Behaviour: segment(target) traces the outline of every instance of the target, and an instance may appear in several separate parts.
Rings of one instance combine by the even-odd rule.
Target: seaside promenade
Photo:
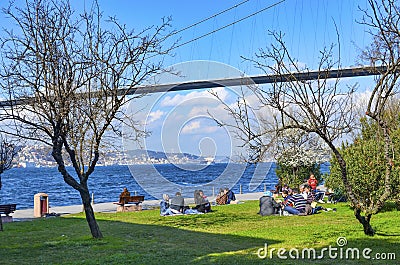
[[[70,206],[63,206],[51,207],[49,210],[50,213],[56,213],[61,215],[78,213],[83,211],[83,205],[72,205]],[[23,209],[21,210],[16,210],[12,215],[14,221],[26,221],[34,219],[34,209]],[[118,206],[113,202],[107,202],[105,203],[96,203],[92,206],[95,212],[116,212]],[[263,192],[258,192],[254,193],[235,194],[237,200],[244,202],[250,200],[258,200],[263,194]],[[145,200],[142,204],[143,209],[150,209],[159,206],[161,200]],[[194,204],[194,198],[185,198],[185,204]],[[208,197],[210,202],[215,202],[215,196]]]

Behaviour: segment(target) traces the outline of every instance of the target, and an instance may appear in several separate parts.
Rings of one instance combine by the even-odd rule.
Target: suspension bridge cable
[[[247,16],[243,18],[226,25],[216,29],[212,31],[195,38],[185,42],[181,44],[174,47],[173,49],[176,49],[183,46],[212,34],[228,27],[238,23],[253,16],[265,11],[282,3],[286,1],[287,0],[282,0],[280,1],[275,3],[262,9]]]
[[[166,36],[168,37],[172,36],[191,28],[207,21],[218,16],[231,10],[238,7],[243,4],[250,1],[251,0],[245,0],[233,6],[218,13],[190,25],[177,31],[173,32]]]

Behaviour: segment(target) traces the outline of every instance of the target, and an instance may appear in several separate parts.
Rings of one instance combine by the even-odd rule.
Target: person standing
[[[317,187],[318,183],[318,181],[313,173],[311,173],[309,178],[307,182],[310,187],[311,187],[312,191],[316,192]]]
[[[310,177],[307,182],[310,187],[311,187],[311,191],[315,194],[316,201],[317,201],[320,203],[325,203],[323,200],[325,196],[325,192],[321,190],[317,190],[318,181],[313,173],[312,174],[311,172]]]

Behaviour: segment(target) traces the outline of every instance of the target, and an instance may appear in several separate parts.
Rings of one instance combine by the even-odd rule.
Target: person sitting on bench
[[[124,204],[126,203],[125,197],[126,198],[130,197],[130,193],[126,187],[124,187],[123,192],[120,194],[119,199],[119,203]]]

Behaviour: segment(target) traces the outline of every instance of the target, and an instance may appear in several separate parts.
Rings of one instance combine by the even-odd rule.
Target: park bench
[[[6,214],[4,215],[9,216],[9,214],[14,212],[16,209],[16,204],[6,204],[4,205],[0,205],[0,215],[2,214]]]
[[[2,218],[3,222],[12,222],[12,217],[10,216],[8,216],[16,210],[16,204],[3,204],[5,205],[0,205],[0,218]],[[4,213],[5,217],[2,216]]]
[[[142,209],[141,205],[140,205],[144,200],[144,196],[138,195],[140,196],[121,196],[118,203],[114,203],[118,205],[117,210],[117,212],[136,211],[141,211]]]

